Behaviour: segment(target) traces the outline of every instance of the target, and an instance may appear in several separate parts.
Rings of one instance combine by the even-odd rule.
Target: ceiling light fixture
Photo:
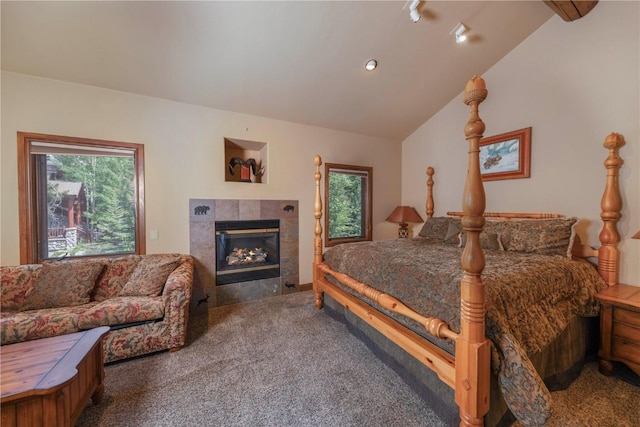
[[[365,64],[365,69],[368,71],[372,71],[376,69],[377,67],[377,60],[373,59],[369,59]]]
[[[417,9],[420,0],[413,0],[410,5],[409,7],[409,11],[410,19],[415,23],[419,21],[421,17]]]
[[[464,24],[460,22],[454,28],[450,33],[450,35],[455,35],[456,43],[462,43],[466,41],[467,37],[465,33],[470,29],[464,25]]]

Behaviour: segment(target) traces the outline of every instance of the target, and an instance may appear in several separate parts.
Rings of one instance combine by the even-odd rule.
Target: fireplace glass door
[[[216,285],[223,285],[233,283],[250,281],[268,278],[279,277],[280,273],[279,249],[280,245],[279,232],[279,220],[256,220],[254,221],[219,221],[215,223],[216,229]]]

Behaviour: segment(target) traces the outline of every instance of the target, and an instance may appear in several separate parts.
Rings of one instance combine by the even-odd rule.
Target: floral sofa
[[[178,350],[184,345],[192,291],[194,262],[192,256],[179,254],[152,254],[55,261],[40,264],[0,267],[1,306],[0,317],[1,345],[70,333],[102,326],[109,326],[110,330],[104,339],[105,363],[167,349]]]

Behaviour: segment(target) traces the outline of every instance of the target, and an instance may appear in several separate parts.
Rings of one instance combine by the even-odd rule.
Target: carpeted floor
[[[598,363],[594,361],[586,364],[579,378],[566,390],[552,392],[553,400],[553,414],[544,427],[640,427],[640,382],[634,372],[625,370],[623,365],[617,366],[612,377],[605,377],[598,372]],[[621,376],[628,377],[628,382],[620,380]],[[516,422],[512,427],[522,427],[520,423]],[[629,383],[636,383],[636,387]]]
[[[188,345],[179,352],[164,352],[105,366],[105,396],[100,404],[87,406],[77,425],[94,427],[103,426],[437,426],[444,425],[412,390],[390,369],[373,356],[371,352],[340,323],[313,308],[312,292],[301,292],[250,303],[213,308],[206,314],[192,316]],[[598,374],[596,363],[589,363],[578,380],[567,390],[553,393],[556,410],[549,426],[640,426],[640,389],[615,377],[607,378]]]

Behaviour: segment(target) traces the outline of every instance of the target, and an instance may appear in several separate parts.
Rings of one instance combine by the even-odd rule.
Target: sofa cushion
[[[178,256],[162,254],[152,254],[142,258],[136,267],[131,276],[120,292],[119,296],[156,296],[160,294],[169,275],[178,266],[180,259]]]
[[[95,285],[97,278],[105,265],[100,262],[83,261],[85,262],[64,262],[44,263],[38,271],[31,278],[32,284],[31,288],[26,294],[22,310],[63,307],[80,305],[88,303],[90,299],[90,294]]]
[[[40,268],[39,264],[24,265],[7,267],[0,267],[0,310],[5,311],[19,311],[22,307],[26,294],[29,289],[31,284],[30,280],[32,273]]]
[[[96,303],[89,303],[89,304],[71,307],[54,308],[2,314],[0,321],[0,333],[2,345],[60,335],[76,332],[78,331],[78,319],[81,313],[85,311]]]
[[[105,258],[106,267],[98,279],[98,282],[91,295],[91,300],[100,302],[110,298],[118,296],[120,292],[132,274],[139,262],[145,256],[137,255],[128,255],[124,256],[111,258]]]
[[[160,319],[164,318],[164,304],[162,296],[152,297],[128,296],[126,297],[115,297],[99,303],[81,314],[78,320],[78,326],[80,330],[89,329],[101,326],[113,326]]]
[[[165,322],[150,322],[140,325],[136,325],[121,329],[115,330],[106,335],[103,340],[104,352],[104,359],[105,363],[111,362],[176,347],[184,343],[178,344],[171,338],[170,332],[173,325]]]

